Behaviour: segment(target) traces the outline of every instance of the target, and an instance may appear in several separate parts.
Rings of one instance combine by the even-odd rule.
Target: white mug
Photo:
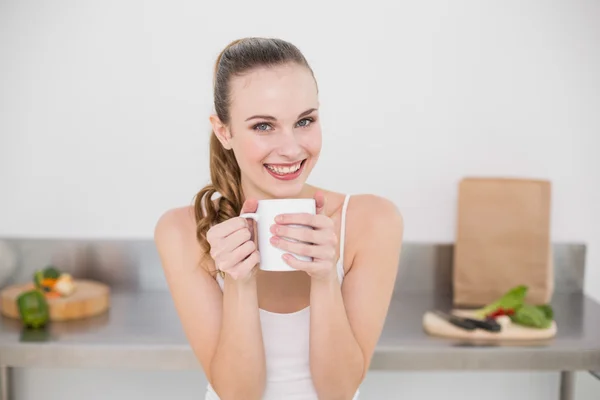
[[[260,269],[267,271],[297,271],[288,265],[282,257],[287,252],[276,247],[270,243],[270,239],[273,235],[270,231],[271,226],[276,223],[274,218],[278,215],[285,214],[308,213],[314,215],[316,212],[316,204],[314,199],[269,199],[258,201],[258,207],[256,213],[243,213],[241,217],[255,220],[257,227],[257,243],[260,256]],[[301,256],[296,254],[290,253],[298,259],[305,261],[312,261],[312,257]],[[295,241],[295,240],[287,238],[281,238],[284,240]],[[298,225],[287,225],[293,227],[298,227]]]

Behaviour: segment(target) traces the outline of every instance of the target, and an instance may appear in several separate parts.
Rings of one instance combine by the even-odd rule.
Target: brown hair
[[[238,76],[260,67],[270,67],[290,63],[295,63],[306,67],[313,73],[305,58],[297,47],[290,43],[281,39],[261,38],[246,38],[232,41],[219,55],[216,61],[214,71],[214,105],[216,113],[222,123],[230,124],[230,82],[233,77]],[[207,242],[206,235],[211,226],[218,224],[228,219],[239,215],[244,201],[244,196],[241,186],[241,173],[233,151],[225,149],[221,144],[213,131],[210,137],[210,171],[211,183],[198,192],[195,198],[196,235],[205,255],[209,255],[211,245]],[[213,196],[218,193],[221,197],[214,201]]]

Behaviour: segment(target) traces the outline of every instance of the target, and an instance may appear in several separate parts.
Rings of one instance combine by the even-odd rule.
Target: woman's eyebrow
[[[276,120],[276,118],[272,116],[266,115],[255,115],[246,119],[246,121],[248,121],[254,119],[259,119],[272,120],[272,121]],[[316,110],[316,108],[311,108],[301,113],[297,118],[300,118],[309,114]]]

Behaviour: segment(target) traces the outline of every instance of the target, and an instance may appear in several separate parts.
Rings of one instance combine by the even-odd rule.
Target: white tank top
[[[266,361],[266,385],[263,400],[317,400],[318,397],[312,382],[309,361],[309,346],[310,306],[296,312],[281,314],[259,309],[260,320],[262,329]],[[338,277],[341,285],[344,277],[343,257],[344,253],[346,211],[350,195],[346,195],[342,210],[340,248],[340,256],[336,265]],[[208,384],[205,400],[220,400],[218,396],[210,384]],[[218,285],[223,289],[224,281],[218,273],[217,278]],[[357,390],[353,399],[358,400],[359,391]]]

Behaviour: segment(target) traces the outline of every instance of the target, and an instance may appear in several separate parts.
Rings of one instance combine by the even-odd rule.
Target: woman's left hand
[[[335,229],[334,221],[325,214],[325,195],[318,191],[315,195],[316,209],[316,214],[301,213],[297,214],[284,214],[277,216],[275,220],[276,224],[272,226],[270,230],[273,235],[270,240],[273,245],[287,252],[283,257],[287,264],[293,268],[307,272],[314,279],[326,279],[337,278],[336,264],[338,239]],[[300,261],[289,252],[302,256],[311,257],[313,261]],[[292,242],[285,239],[286,238],[297,240],[299,242]],[[307,227],[296,227],[288,225],[302,225]]]

